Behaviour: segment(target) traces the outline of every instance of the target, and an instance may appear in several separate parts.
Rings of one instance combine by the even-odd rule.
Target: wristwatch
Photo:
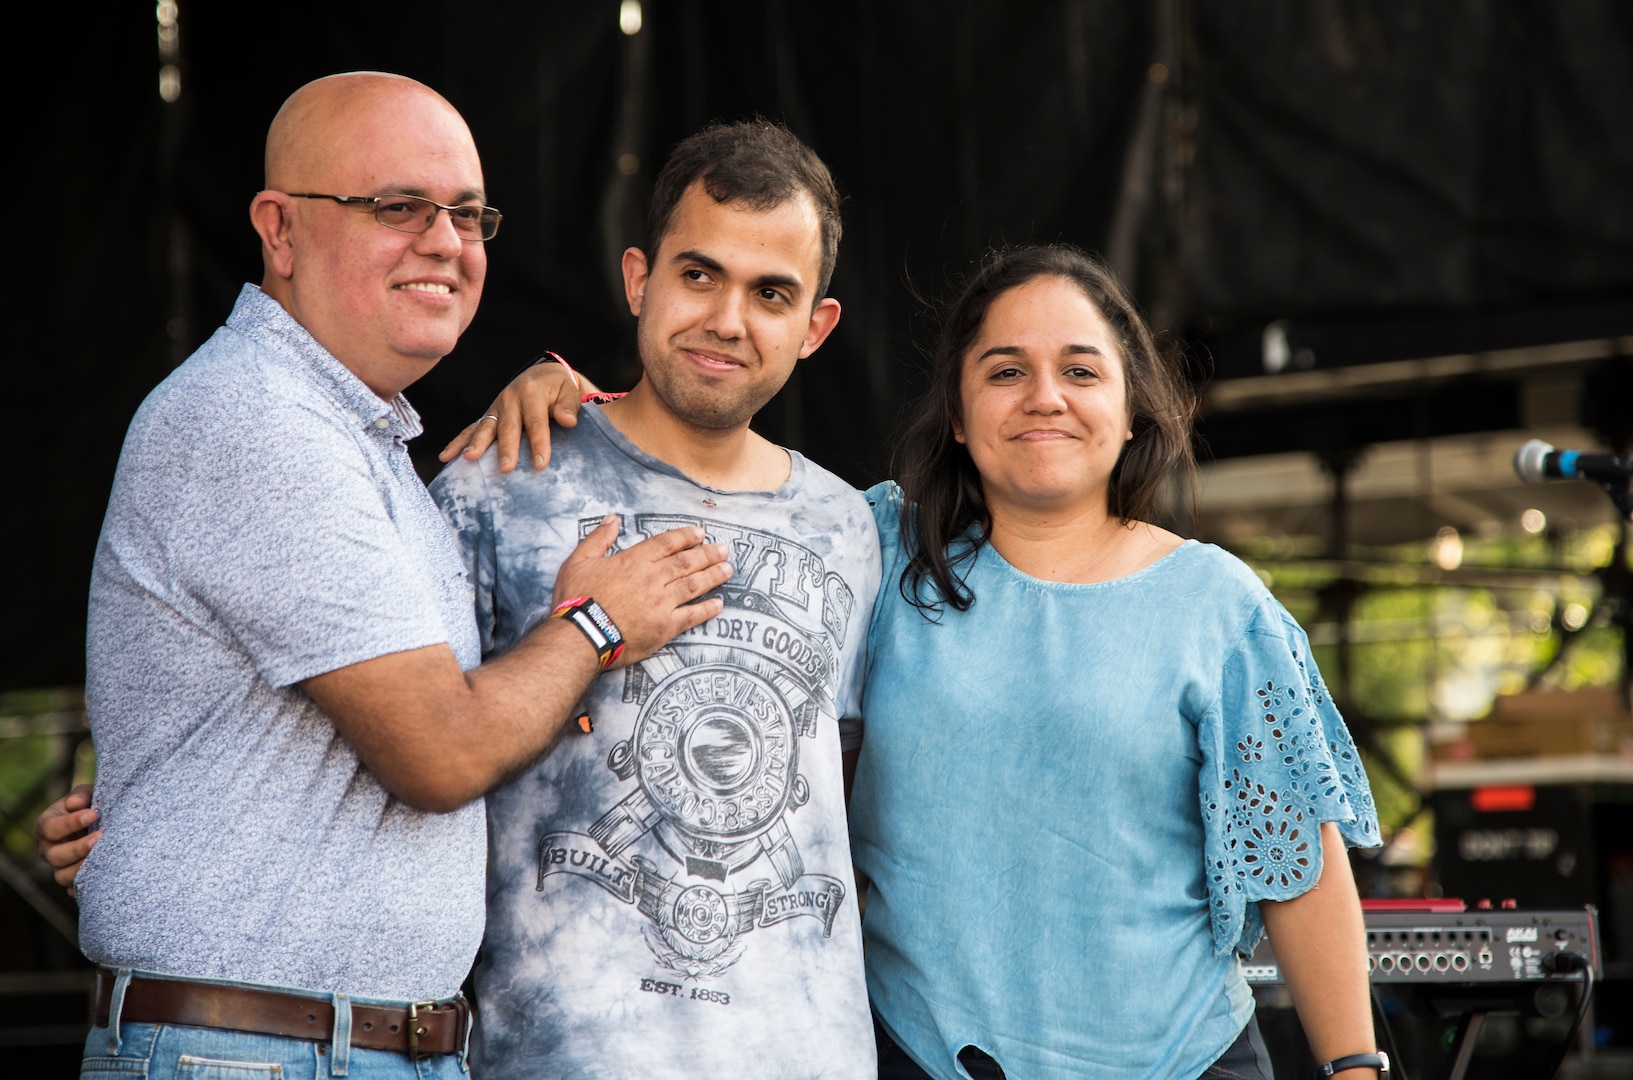
[[[1315,1073],[1316,1080],[1327,1080],[1337,1072],[1354,1068],[1378,1068],[1380,1078],[1389,1076],[1390,1067],[1387,1054],[1381,1051],[1349,1055],[1334,1059],[1318,1066]]]

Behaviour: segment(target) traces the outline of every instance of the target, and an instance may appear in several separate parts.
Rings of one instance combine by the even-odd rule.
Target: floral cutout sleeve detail
[[[1312,660],[1304,631],[1268,596],[1255,609],[1236,652],[1228,659],[1217,707],[1204,718],[1198,734],[1204,760],[1200,780],[1211,921],[1216,953],[1253,950],[1264,930],[1255,901],[1291,899],[1314,887],[1321,873],[1320,824],[1334,821],[1348,846],[1376,847],[1380,840],[1374,804],[1358,752]]]

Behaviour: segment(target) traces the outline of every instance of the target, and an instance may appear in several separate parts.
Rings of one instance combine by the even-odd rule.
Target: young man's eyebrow
[[[723,265],[717,260],[696,249],[689,249],[676,253],[671,259],[671,264],[690,263],[695,263],[717,274],[724,270]]]
[[[783,274],[767,274],[753,279],[751,283],[753,288],[775,287],[785,289],[797,298],[803,291],[803,284],[797,276]],[[701,251],[694,249],[688,249],[676,253],[671,259],[671,264],[697,264],[715,274],[723,274],[725,269],[722,263]]]
[[[752,283],[755,289],[769,287],[782,288],[788,291],[796,298],[802,293],[802,284],[798,278],[790,275],[784,275],[770,274],[756,278]]]

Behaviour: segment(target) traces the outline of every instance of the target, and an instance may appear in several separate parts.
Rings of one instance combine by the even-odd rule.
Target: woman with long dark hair
[[[1362,764],[1311,660],[1305,635],[1246,566],[1218,548],[1183,539],[1153,523],[1166,490],[1192,473],[1190,387],[1175,362],[1160,354],[1133,304],[1107,270],[1080,250],[1058,244],[994,252],[947,310],[925,393],[914,407],[897,455],[900,482],[872,489],[885,568],[870,638],[865,737],[851,805],[854,860],[870,883],[864,920],[870,998],[878,1018],[882,1077],[1269,1077],[1269,1067],[1238,958],[1267,926],[1315,1055],[1345,1077],[1376,1074],[1345,1059],[1373,1052],[1362,918],[1343,845],[1379,842]]]

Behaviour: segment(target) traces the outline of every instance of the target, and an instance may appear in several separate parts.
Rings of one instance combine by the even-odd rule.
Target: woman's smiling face
[[[1133,431],[1123,363],[1116,339],[1094,302],[1071,280],[1051,276],[1035,278],[994,298],[973,343],[964,355],[960,387],[961,414],[954,422],[954,439],[965,445],[979,473],[990,511],[997,515],[1010,508],[1054,512],[1106,507],[1110,474]]]

